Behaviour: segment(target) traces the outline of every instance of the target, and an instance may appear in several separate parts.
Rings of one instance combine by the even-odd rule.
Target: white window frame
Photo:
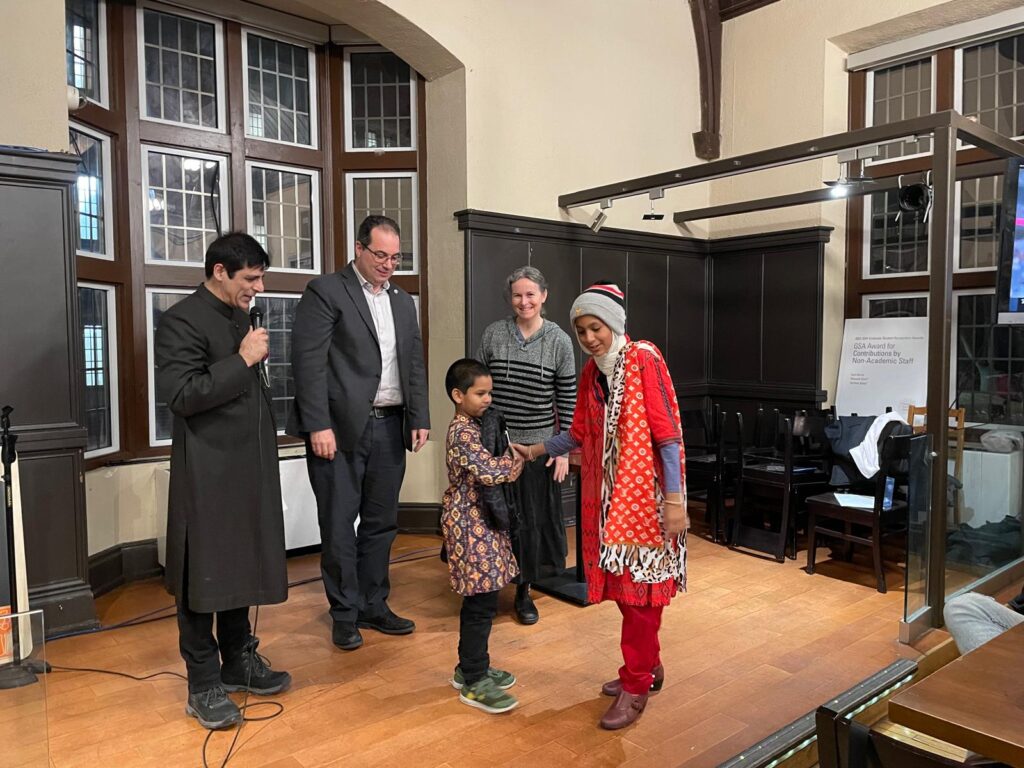
[[[954,217],[954,232],[952,253],[953,259],[953,273],[965,273],[993,272],[997,271],[999,254],[997,241],[997,263],[989,267],[979,267],[961,268],[959,263],[961,247],[961,188],[964,181],[957,181],[954,190],[954,205],[953,209]]]
[[[869,318],[869,305],[871,301],[910,298],[924,298],[926,301],[926,313],[929,304],[928,299],[929,295],[927,291],[914,291],[910,292],[898,292],[888,293],[866,294],[862,295],[861,318]]]
[[[1003,30],[997,33],[968,41],[956,47],[954,51],[954,66],[953,70],[954,86],[954,93],[953,108],[963,115],[963,52],[965,47],[973,47],[1000,40],[1009,37],[1015,37],[1024,33],[1024,26],[1015,29]],[[973,144],[964,141],[957,136],[957,150],[975,148]],[[1024,138],[1024,134],[1020,134],[1010,138],[1017,140]]]
[[[254,298],[263,298],[274,299],[272,298],[297,300],[301,299],[302,293],[272,292],[264,292],[259,294]],[[286,434],[286,425],[279,425],[276,434],[282,436]],[[253,306],[250,303],[250,308]],[[276,268],[274,271],[278,271]]]
[[[108,73],[109,65],[107,27],[106,0],[97,0],[97,21],[98,31],[96,43],[97,49],[97,78],[99,89],[99,100],[89,96],[85,96],[86,100],[103,108],[109,108],[109,77]]]
[[[192,293],[194,289],[171,288],[165,287],[147,286],[145,292],[145,301],[147,340],[147,370],[148,392],[147,399],[149,442],[150,447],[171,446],[172,439],[156,439],[155,409],[156,401],[155,358],[154,350],[155,342],[155,329],[153,323],[153,294],[180,294],[187,295]]]
[[[104,254],[98,254],[76,248],[76,255],[110,261],[115,260],[114,239],[114,219],[112,187],[112,163],[111,159],[112,141],[110,136],[74,121],[69,121],[69,129],[85,134],[100,142],[102,147],[102,166],[103,178],[102,191],[104,203]],[[78,227],[78,212],[76,208],[75,226]]]
[[[927,262],[928,269],[922,271],[893,273],[893,274],[870,274],[871,228],[871,195],[864,195],[862,223],[864,236],[862,246],[862,280],[884,280],[901,277],[927,276],[930,272],[931,249],[932,245],[931,226],[931,218],[928,223]],[[960,214],[956,213],[957,219]]]
[[[355,257],[355,243],[359,222],[354,221],[354,180],[365,178],[410,178],[413,198],[413,231],[411,237],[411,241],[413,245],[413,266],[411,270],[395,270],[394,275],[420,275],[419,204],[418,173],[414,171],[361,171],[345,173],[346,205],[346,215],[347,231],[350,235],[346,248],[347,256],[347,261],[353,261]]]
[[[143,144],[141,148],[143,208],[144,262],[148,265],[168,266],[189,268],[204,267],[200,262],[180,262],[168,260],[156,260],[150,258],[151,244],[150,225],[148,204],[149,180],[148,156],[150,152],[175,155],[190,159],[219,162],[221,166],[219,203],[220,207],[220,227],[222,234],[231,231],[230,216],[230,201],[231,181],[229,175],[229,165],[228,158],[224,156],[159,145]]]
[[[344,48],[343,61],[343,90],[345,118],[344,122],[345,140],[345,151],[350,152],[379,153],[416,151],[417,147],[418,122],[417,103],[418,98],[416,73],[410,65],[410,109],[411,129],[410,134],[411,146],[403,147],[391,147],[357,148],[353,147],[352,134],[351,65],[351,54],[355,54],[380,52],[390,53],[394,52],[382,46],[353,46]]]
[[[226,105],[226,60],[223,23],[219,19],[194,12],[178,6],[171,6],[149,0],[139,0],[136,15],[137,60],[139,99],[139,120],[222,134],[227,134]],[[211,127],[146,116],[146,93],[144,15],[146,10],[149,10],[192,19],[214,25],[215,43],[214,48],[217,103],[217,127]]]
[[[958,299],[963,296],[974,295],[996,295],[996,288],[970,288],[953,290],[951,302],[950,365],[950,373],[948,402],[952,404],[957,396],[956,387],[956,379],[957,343],[959,336],[959,304]]]
[[[118,341],[116,299],[116,285],[87,282],[78,282],[76,287],[105,291],[107,306],[107,329],[106,350],[109,363],[110,423],[111,446],[84,452],[84,458],[89,459],[118,452],[120,451],[119,377],[117,347]]]
[[[311,192],[311,209],[313,248],[313,269],[302,269],[271,266],[273,273],[303,274],[310,275],[320,274],[322,262],[321,249],[321,213],[320,190],[320,171],[313,169],[252,160],[246,160],[245,165],[246,207],[246,226],[249,233],[254,231],[252,206],[253,200],[251,170],[255,167],[300,174],[312,177]]]
[[[304,41],[254,28],[242,28],[243,83],[244,135],[248,139],[310,149],[319,149],[316,54],[314,46]],[[306,49],[308,56],[310,123],[310,144],[292,142],[252,135],[248,133],[249,115],[249,85],[248,40],[250,34]]]
[[[935,53],[908,58],[904,61],[889,63],[872,69],[867,72],[865,100],[865,127],[873,127],[873,109],[874,83],[875,75],[878,70],[900,66],[922,60],[926,58],[930,59],[931,90],[930,109],[931,113],[936,112],[937,64],[937,58]],[[912,154],[883,159],[867,159],[864,165],[879,166],[911,159],[931,156],[934,152],[920,152]]]

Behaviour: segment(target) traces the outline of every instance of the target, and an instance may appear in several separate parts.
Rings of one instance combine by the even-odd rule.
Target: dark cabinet
[[[0,295],[0,404],[13,406],[12,425],[18,435],[19,468],[30,606],[44,610],[47,634],[97,624],[92,594],[87,577],[87,535],[83,479],[83,452],[87,437],[81,414],[82,373],[80,332],[77,319],[77,294],[71,193],[76,179],[77,160],[70,155],[0,150],[0,256],[3,266]]]

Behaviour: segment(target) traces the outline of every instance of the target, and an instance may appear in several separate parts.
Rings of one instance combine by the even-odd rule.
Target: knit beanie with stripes
[[[578,317],[586,315],[596,316],[610,328],[618,336],[624,335],[626,318],[624,303],[624,294],[618,286],[612,283],[599,282],[592,285],[576,298],[571,307],[569,321],[571,326]]]

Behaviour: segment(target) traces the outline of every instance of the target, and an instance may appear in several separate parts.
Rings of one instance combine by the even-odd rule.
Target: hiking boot
[[[518,701],[510,694],[498,687],[490,676],[486,676],[471,685],[463,685],[460,691],[459,701],[492,714],[496,714],[510,711],[518,705]]]
[[[530,584],[521,584],[517,586],[514,604],[514,610],[517,621],[524,625],[532,625],[537,623],[539,619],[539,614],[535,604],[530,594]]]
[[[489,668],[486,674],[500,690],[506,690],[512,687],[516,683],[517,679],[513,673],[493,668]],[[461,668],[457,666],[450,681],[453,688],[461,691],[465,683]]]
[[[214,730],[224,729],[240,723],[242,719],[242,714],[238,707],[227,695],[222,686],[215,686],[207,690],[189,694],[186,709],[186,714],[197,718],[200,724],[207,729]]]
[[[652,670],[653,678],[649,692],[652,696],[657,693],[662,689],[664,682],[664,667],[659,665]],[[603,684],[602,689],[603,694],[609,696],[617,696],[622,690],[621,680],[617,678]]]
[[[258,638],[251,636],[233,658],[222,665],[221,678],[224,689],[229,692],[247,691],[256,695],[272,695],[283,691],[289,687],[292,681],[289,672],[272,670],[267,659],[256,651],[259,643]]]
[[[372,629],[388,635],[402,635],[411,634],[415,628],[415,622],[398,616],[386,606],[384,612],[376,616],[360,615],[356,623],[356,627]]]

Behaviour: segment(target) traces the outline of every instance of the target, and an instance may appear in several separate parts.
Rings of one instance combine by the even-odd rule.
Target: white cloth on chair
[[[850,454],[862,475],[866,478],[873,478],[880,469],[879,463],[878,440],[884,427],[891,422],[896,421],[907,423],[902,417],[894,412],[890,412],[877,416],[865,435],[863,441],[857,446],[850,450]]]

